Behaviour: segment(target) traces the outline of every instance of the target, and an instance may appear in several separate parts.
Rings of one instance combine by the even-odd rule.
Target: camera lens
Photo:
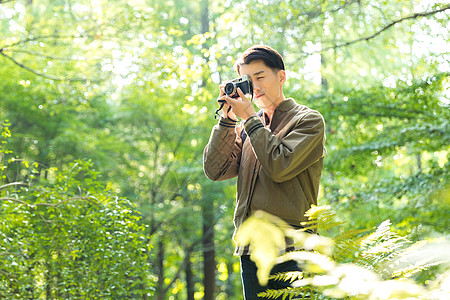
[[[236,88],[234,83],[230,82],[226,84],[224,90],[227,95],[233,95],[235,92]]]

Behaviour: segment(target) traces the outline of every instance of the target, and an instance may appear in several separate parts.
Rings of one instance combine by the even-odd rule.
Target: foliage
[[[82,298],[99,299],[114,299],[125,297],[149,295],[153,293],[151,275],[148,271],[149,267],[150,247],[145,227],[140,222],[141,216],[132,203],[107,191],[99,179],[99,173],[92,169],[92,162],[76,161],[65,170],[47,169],[51,173],[48,180],[37,177],[36,164],[9,159],[2,163],[3,169],[0,174],[4,184],[0,186],[0,217],[2,221],[0,228],[0,295],[4,298],[12,299],[35,298],[53,298],[76,299]],[[23,181],[8,183],[4,180],[7,167],[10,168],[16,164],[20,167]],[[4,136],[8,136],[8,129],[3,128]],[[2,144],[1,152],[5,152]]]
[[[347,229],[359,227],[365,224],[376,226],[379,222],[379,214],[394,221],[396,228],[404,234],[412,234],[411,239],[421,239],[435,231],[445,234],[448,227],[448,218],[444,217],[449,211],[450,207],[448,202],[437,195],[447,188],[449,181],[448,165],[449,117],[448,103],[445,99],[445,91],[448,84],[448,73],[440,73],[435,76],[418,79],[409,83],[399,81],[396,88],[381,86],[363,90],[346,90],[338,93],[318,95],[308,101],[315,101],[324,113],[328,129],[327,137],[328,149],[323,184],[325,190],[324,199],[338,211],[340,219],[348,220]]]
[[[15,154],[0,153],[5,184],[22,181],[42,183],[46,179],[54,184],[56,173],[69,171],[74,161],[90,161],[98,174],[94,181],[133,203],[133,213],[140,212],[152,254],[149,258],[148,273],[156,276],[156,299],[206,297],[203,266],[206,254],[214,256],[209,262],[217,268],[216,299],[238,299],[241,292],[239,270],[231,242],[235,181],[212,183],[204,177],[201,166],[202,151],[215,120],[217,84],[236,76],[232,67],[237,56],[252,43],[272,45],[285,56],[288,79],[285,85],[285,95],[322,112],[327,123],[327,150],[319,202],[332,205],[336,210],[336,221],[345,232],[378,226],[382,219],[392,219],[392,230],[413,240],[447,234],[449,203],[444,196],[448,183],[448,46],[448,3],[438,0],[427,1],[287,0],[203,0],[199,1],[165,0],[94,0],[8,0],[0,3],[0,120],[9,120],[7,127],[15,134],[8,138],[8,147]],[[59,210],[74,202],[87,210],[92,203],[79,199],[59,205]],[[421,272],[422,282],[429,280],[434,273]],[[8,191],[24,186],[8,186]]]
[[[258,266],[258,278],[261,284],[265,284],[269,278],[269,273],[274,264],[293,259],[303,268],[304,272],[291,272],[272,275],[271,279],[290,281],[293,287],[283,290],[268,290],[260,294],[269,299],[282,296],[287,300],[295,296],[308,297],[316,299],[342,298],[351,299],[401,299],[413,297],[423,299],[441,299],[450,295],[450,291],[446,285],[450,278],[448,249],[449,243],[445,240],[420,241],[413,243],[392,231],[390,221],[386,220],[374,229],[346,231],[331,237],[319,236],[292,229],[280,219],[262,212],[257,212],[244,223],[238,235],[238,242],[244,245],[249,243],[252,248],[251,258]],[[334,213],[329,206],[315,207],[307,212],[310,221],[305,223],[309,229],[315,228],[339,226],[332,217]],[[433,282],[428,282],[425,287],[412,279],[415,274],[438,265],[445,266],[447,270]],[[305,250],[290,252],[279,257],[275,254],[284,247],[284,237],[291,237]],[[264,239],[254,238],[262,234]]]

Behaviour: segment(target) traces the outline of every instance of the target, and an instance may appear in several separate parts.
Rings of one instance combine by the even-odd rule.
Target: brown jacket
[[[260,118],[252,118],[246,121],[243,126],[228,119],[221,119],[219,123],[213,127],[209,142],[204,151],[203,164],[205,175],[212,180],[225,180],[238,176],[237,189],[237,199],[234,217],[236,230],[250,214],[257,210],[263,210],[281,218],[291,225],[297,225],[306,220],[304,214],[313,204],[317,205],[318,190],[323,164],[323,158],[326,154],[325,141],[324,120],[320,113],[305,106],[297,104],[293,99],[286,99],[276,108],[269,128],[263,125],[264,115]]]

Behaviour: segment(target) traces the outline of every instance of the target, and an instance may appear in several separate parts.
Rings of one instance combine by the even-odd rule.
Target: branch
[[[175,159],[174,159],[168,163],[165,167],[165,171],[164,172],[161,176],[159,181],[156,185],[154,191],[153,189],[153,194],[155,197],[162,187],[166,177],[171,170],[172,165],[175,161]],[[179,149],[183,144],[183,142],[187,135],[186,134],[189,129],[189,126],[185,126],[182,133],[180,135],[173,151],[173,156],[175,157],[176,156]]]
[[[36,35],[38,36],[29,35],[29,37],[25,39],[17,41],[17,42],[6,45],[6,47],[13,47],[15,46],[24,44],[28,42],[37,41],[45,39],[71,39],[80,38],[84,36],[80,34],[50,34],[48,35]]]
[[[448,5],[438,10],[427,12],[415,13],[411,15],[394,21],[385,26],[381,29],[373,34],[369,36],[359,38],[352,41],[347,42],[324,48],[323,49],[312,52],[307,53],[308,55],[320,52],[322,52],[330,50],[348,46],[362,41],[368,41],[376,37],[383,32],[387,30],[391,27],[398,23],[400,23],[406,20],[419,18],[431,15],[448,10],[449,8],[450,10],[450,5]]]
[[[40,57],[52,60],[71,61],[88,61],[88,59],[76,59],[72,58],[69,56],[60,56],[62,57],[47,55],[39,52],[33,51],[29,51],[21,49],[16,50],[14,49],[8,49],[10,48],[6,49],[6,50],[10,52],[23,53],[31,55],[38,57]],[[5,49],[5,48],[3,49],[4,51]]]
[[[316,5],[319,6],[317,9],[308,11],[300,12],[296,15],[297,18],[301,16],[305,16],[311,19],[316,18],[326,13],[330,13],[333,14],[341,10],[342,10],[347,6],[355,3],[360,4],[360,0],[351,0],[347,1],[344,1],[341,6],[339,6],[329,11],[325,10],[322,9],[322,5]]]
[[[5,188],[9,186],[15,186],[20,185],[29,186],[29,184],[22,182],[13,182],[11,183],[10,183],[0,186],[0,190]]]
[[[72,200],[85,200],[96,205],[98,205],[99,204],[89,198],[93,198],[96,199],[93,197],[71,197],[56,203],[45,203],[29,204],[32,206],[45,206],[56,207]]]
[[[5,48],[1,48],[3,49],[0,49],[0,55],[2,55],[6,58],[10,60],[17,65],[22,68],[39,76],[56,81],[68,81],[73,82],[77,81],[80,82],[84,82],[88,81],[87,79],[83,78],[64,78],[46,74],[37,70],[31,68],[19,62],[12,57],[4,53]]]
[[[2,197],[0,200],[7,201],[16,202],[32,207],[41,206],[56,207],[69,201],[77,199],[81,200],[85,200],[93,204],[97,205],[99,204],[90,199],[91,198],[96,199],[93,197],[73,197],[60,201],[56,203],[39,203],[31,204],[21,200],[13,198],[6,197]]]
[[[164,294],[168,292],[169,290],[180,276],[182,271],[183,271],[187,264],[187,262],[185,258],[176,273],[172,279],[167,285],[164,289]],[[202,238],[200,238],[195,241],[189,246],[185,248],[185,252],[192,252],[196,245],[200,243],[202,240]]]
[[[0,200],[6,201],[17,202],[28,206],[29,205],[28,203],[21,200],[20,200],[13,198],[6,197],[2,197],[1,199],[0,197]]]

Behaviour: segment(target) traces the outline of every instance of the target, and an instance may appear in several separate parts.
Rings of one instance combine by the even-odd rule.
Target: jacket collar
[[[272,119],[271,129],[275,129],[280,124],[278,124],[281,120],[283,115],[290,110],[294,108],[297,104],[294,99],[290,98],[287,98],[278,105],[275,109]],[[258,115],[263,117],[264,123],[264,124],[268,125],[268,119],[263,110],[258,111]]]
[[[289,111],[291,109],[295,107],[296,103],[292,98],[287,98],[278,105],[275,110],[274,115],[277,111],[278,110],[285,111]]]

